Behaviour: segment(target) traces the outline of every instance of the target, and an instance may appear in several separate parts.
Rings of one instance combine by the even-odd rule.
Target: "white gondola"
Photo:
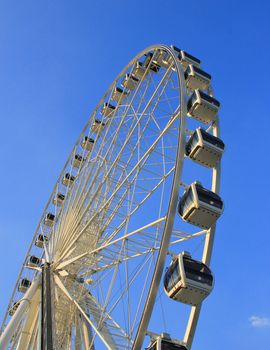
[[[99,134],[102,132],[106,124],[103,122],[97,119],[96,118],[91,126],[91,131],[96,133]]]
[[[192,65],[189,65],[185,71],[184,75],[187,88],[192,90],[199,89],[204,90],[208,89],[209,86],[211,81],[211,75],[209,74],[197,67]]]
[[[54,223],[55,219],[55,215],[51,213],[47,213],[44,220],[44,224],[47,226],[52,227]]]
[[[72,166],[76,168],[80,168],[83,164],[85,162],[85,158],[84,158],[79,154],[75,154],[74,158],[72,160]]]
[[[71,175],[70,173],[66,173],[63,178],[62,180],[62,184],[65,186],[70,186],[74,183],[75,179],[75,176]]]
[[[56,193],[56,194],[53,200],[53,204],[61,207],[63,205],[65,197],[65,195],[61,193]]]
[[[207,189],[203,188],[199,182],[194,182],[187,188],[183,195],[180,199],[178,206],[178,212],[182,219],[192,224],[200,227],[206,229],[210,229],[223,212],[223,202],[221,198],[215,193]]]
[[[113,105],[107,102],[106,101],[103,105],[101,112],[101,114],[105,117],[112,117],[116,109],[116,106]]]
[[[123,102],[123,101],[129,94],[129,92],[128,91],[124,91],[124,90],[118,87],[115,87],[112,93],[111,97],[115,102],[119,103]]]
[[[210,168],[214,168],[219,160],[220,160],[224,151],[225,146],[222,140],[205,131],[205,130],[201,128],[197,128],[191,136],[188,141],[185,148],[186,155],[193,160],[198,163],[202,165]]]
[[[29,287],[30,287],[32,282],[29,280],[25,278],[23,278],[20,282],[18,287],[18,291],[24,293],[26,292]]]
[[[188,350],[184,343],[180,342],[181,341],[172,340],[169,334],[165,333],[162,333],[161,335],[154,339],[152,339],[150,344],[147,348],[146,350]]]
[[[216,119],[216,116],[220,107],[220,105],[219,101],[212,97],[199,90],[196,89],[190,98],[187,103],[187,107],[188,115],[206,124],[208,124]]]
[[[34,256],[30,256],[27,262],[27,266],[30,267],[39,267],[41,263],[41,259],[37,258],[39,257]]]
[[[9,312],[8,312],[10,316],[13,316],[18,308],[20,304],[20,303],[19,301],[15,301],[12,305],[12,306],[9,310]]]
[[[134,76],[129,74],[125,74],[125,76],[121,84],[122,84],[122,86],[129,90],[134,90],[136,87],[139,81],[139,79]]]
[[[147,72],[146,67],[143,66],[142,62],[137,61],[134,68],[132,72],[132,76],[133,76],[140,80],[146,77],[147,75],[146,70]]]
[[[161,50],[159,50],[156,55],[156,59],[155,60],[159,66],[166,68],[167,68],[172,64],[173,60],[170,54],[165,51]]]
[[[38,248],[43,248],[44,244],[45,241],[45,244],[48,243],[48,237],[44,235],[40,234],[39,234],[35,242],[35,246],[40,247]]]
[[[179,60],[185,70],[190,64],[191,64],[197,67],[199,67],[201,63],[201,61],[197,58],[184,51],[180,49],[175,46],[172,46],[177,55]]]
[[[165,273],[164,280],[164,289],[167,296],[176,301],[195,306],[201,303],[212,291],[214,284],[214,279],[211,270],[204,264],[200,261],[194,260],[186,251],[177,256],[177,258],[172,260],[172,261]]]
[[[158,72],[160,68],[159,64],[157,62],[153,57],[153,53],[149,52],[149,53],[145,55],[144,61],[142,63],[143,67],[148,68],[148,66],[150,70],[154,72]]]
[[[87,137],[89,136],[84,136],[84,137],[81,143],[81,147],[86,150],[89,151],[91,151],[93,147],[95,141],[94,140],[94,139]]]

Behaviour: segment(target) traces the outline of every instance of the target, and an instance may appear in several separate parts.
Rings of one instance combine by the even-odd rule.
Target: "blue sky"
[[[270,135],[269,123],[268,90],[270,51],[269,3],[265,1],[158,1],[41,1],[0,1],[0,112],[1,124],[0,133],[1,169],[0,232],[1,236],[0,255],[0,316],[2,316],[29,243],[44,206],[67,156],[90,113],[116,75],[131,58],[144,48],[154,43],[174,44],[202,59],[204,69],[212,74],[216,96],[222,102],[221,119],[221,133],[227,147],[223,160],[222,193],[226,206],[225,213],[219,222],[213,258],[216,281],[215,290],[205,304],[194,344],[194,350],[207,349],[211,350],[269,348],[270,340],[270,296],[269,259],[270,233],[268,221],[270,207],[268,181],[270,168],[268,151]]]

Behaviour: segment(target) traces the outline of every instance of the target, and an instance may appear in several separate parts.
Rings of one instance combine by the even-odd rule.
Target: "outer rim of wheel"
[[[168,52],[173,58],[175,66],[177,71],[179,88],[180,113],[179,117],[180,121],[178,133],[178,139],[177,154],[175,164],[175,168],[172,187],[170,197],[167,213],[166,220],[161,243],[155,268],[145,304],[141,319],[133,345],[132,349],[136,350],[141,348],[144,340],[146,330],[148,326],[151,316],[162,275],[164,267],[171,232],[176,212],[177,203],[179,195],[179,191],[184,157],[185,133],[186,114],[187,114],[185,101],[186,93],[183,70],[180,63],[175,55],[175,51],[168,46],[162,45],[158,45],[153,47],[148,48],[148,50],[155,48],[160,48]]]

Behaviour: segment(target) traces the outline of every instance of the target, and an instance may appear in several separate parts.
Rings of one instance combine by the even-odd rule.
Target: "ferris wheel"
[[[110,86],[91,115],[71,152],[46,205],[28,250],[2,323],[0,342],[0,350],[9,349],[23,350],[114,349],[186,350],[191,348],[203,300],[212,292],[214,279],[210,266],[216,223],[223,210],[223,202],[219,195],[220,177],[220,162],[225,146],[220,138],[218,114],[220,103],[213,95],[211,75],[202,70],[200,60],[175,46],[154,45],[141,52],[123,69]]]

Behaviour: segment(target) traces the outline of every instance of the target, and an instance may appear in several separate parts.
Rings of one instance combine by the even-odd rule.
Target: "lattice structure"
[[[215,231],[216,221],[223,211],[223,203],[219,195],[220,161],[225,146],[219,137],[218,109],[220,104],[213,96],[210,74],[202,70],[200,60],[174,46],[156,45],[141,52],[127,65],[110,86],[91,115],[71,152],[46,205],[23,264],[2,325],[0,341],[0,349],[40,349],[40,335],[44,335],[42,349],[114,349],[137,350],[147,345],[150,336],[149,349],[174,349],[185,350],[191,347],[203,299],[198,297],[199,293],[207,297],[213,287],[213,276],[209,267]],[[181,321],[183,335],[176,334],[177,340],[161,333],[166,329],[173,329],[175,315],[166,320],[164,310],[172,306],[186,317],[186,322]],[[45,275],[46,266],[50,266],[50,285]],[[180,304],[190,304],[189,313]],[[46,311],[46,316],[41,322],[40,313]],[[187,249],[193,254],[181,253]],[[48,289],[51,296],[48,304]]]

